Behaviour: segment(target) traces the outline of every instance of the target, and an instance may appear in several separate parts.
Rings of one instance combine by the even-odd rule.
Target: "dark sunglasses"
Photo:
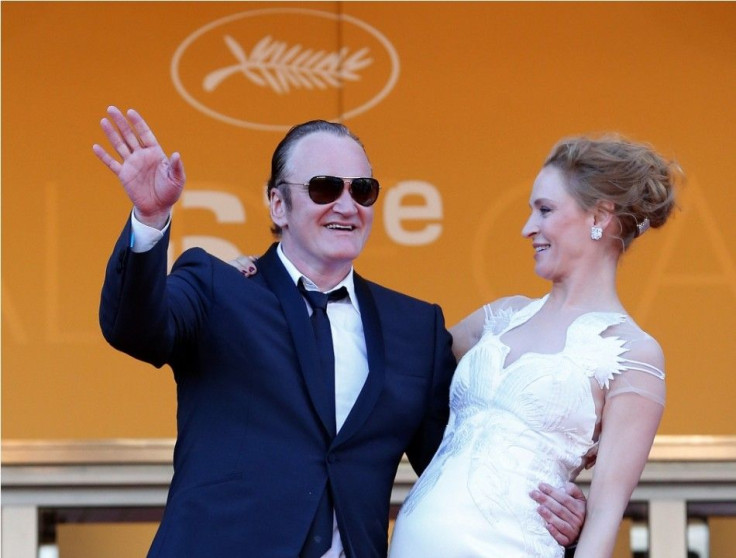
[[[299,183],[281,182],[281,184],[306,187],[310,198],[314,203],[322,205],[331,203],[337,200],[343,192],[346,182],[350,194],[354,201],[360,205],[366,207],[373,205],[378,197],[380,186],[377,179],[366,177],[347,177],[325,176],[315,176],[310,179],[308,183]]]

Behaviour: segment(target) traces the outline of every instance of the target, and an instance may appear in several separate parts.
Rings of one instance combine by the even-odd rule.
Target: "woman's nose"
[[[536,225],[533,221],[533,216],[530,216],[523,227],[521,231],[522,236],[526,238],[532,237],[537,233],[537,229]]]

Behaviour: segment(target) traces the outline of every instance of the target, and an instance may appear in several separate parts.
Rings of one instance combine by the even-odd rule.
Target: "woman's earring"
[[[603,231],[601,227],[595,225],[591,227],[591,239],[594,240],[599,240],[601,239],[603,235]]]

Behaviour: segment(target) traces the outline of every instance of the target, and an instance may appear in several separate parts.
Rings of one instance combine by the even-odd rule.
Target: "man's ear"
[[[269,208],[271,220],[277,225],[283,229],[288,222],[287,217],[287,209],[283,194],[278,188],[273,188],[270,193],[269,204]]]

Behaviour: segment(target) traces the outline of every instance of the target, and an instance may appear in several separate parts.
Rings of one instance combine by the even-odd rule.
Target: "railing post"
[[[649,528],[650,558],[687,558],[687,508],[685,500],[650,500],[649,505]]]
[[[38,558],[38,509],[34,506],[21,506],[7,505],[2,507],[1,513],[2,540],[1,553],[9,558]]]

